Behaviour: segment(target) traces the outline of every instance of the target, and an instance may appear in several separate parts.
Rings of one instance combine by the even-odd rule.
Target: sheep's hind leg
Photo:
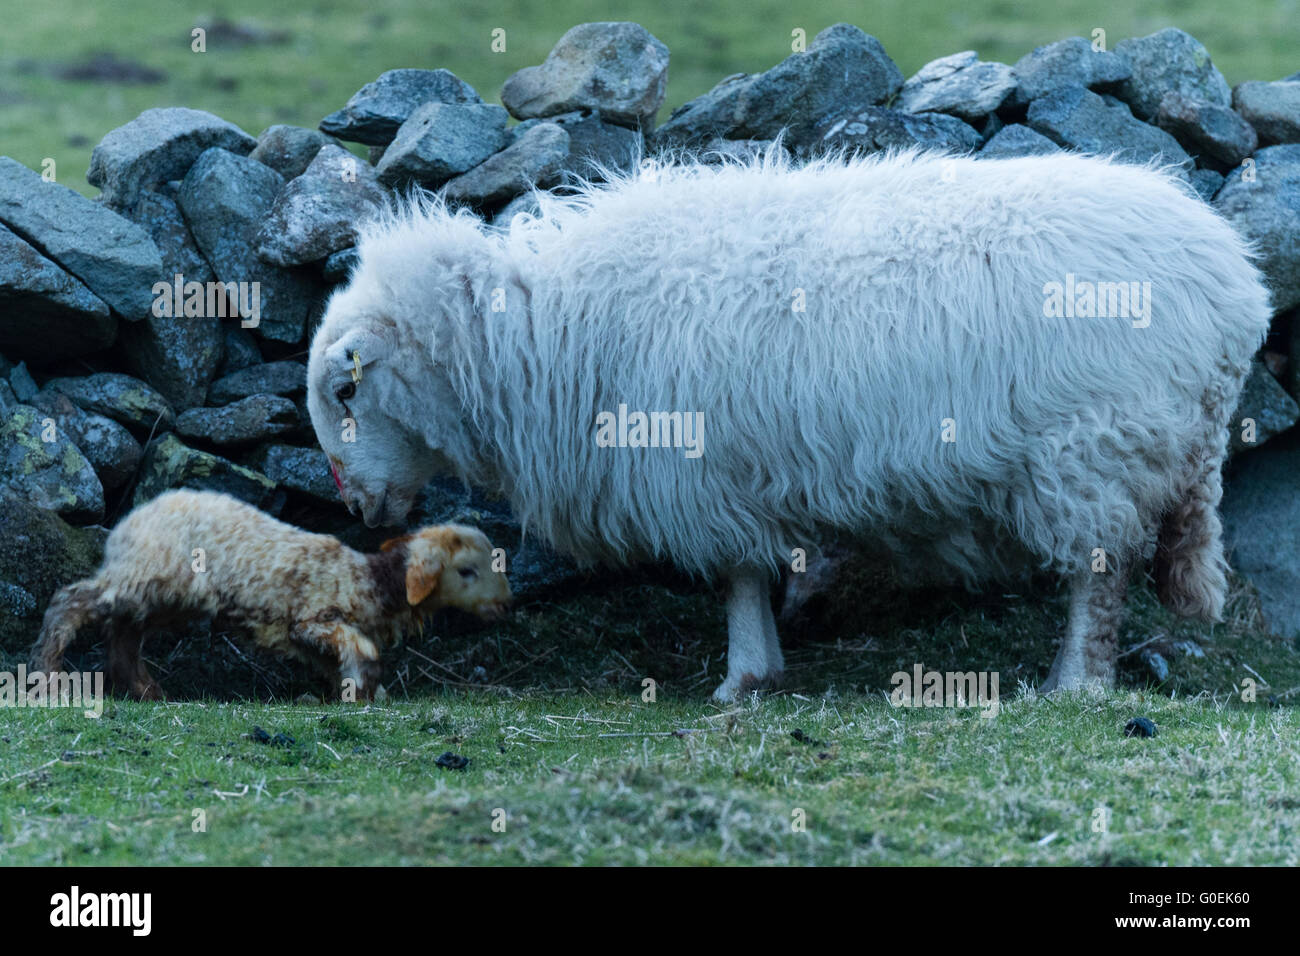
[[[770,582],[767,574],[759,569],[736,569],[729,573],[729,588],[726,602],[728,626],[728,668],[726,680],[714,693],[715,700],[730,702],[755,688],[777,685],[783,677],[784,664],[775,623],[770,604]]]
[[[377,688],[382,671],[379,648],[356,628],[341,622],[310,621],[297,624],[290,631],[289,640],[307,651],[309,657],[337,660],[340,684],[351,679],[358,699],[370,699]]]
[[[158,632],[156,627],[140,627],[138,623],[113,619],[105,626],[108,648],[108,662],[110,682],[115,691],[140,700],[166,700],[165,694],[148,669],[142,657],[142,645]]]
[[[1068,623],[1060,648],[1047,678],[1039,688],[1041,694],[1056,690],[1076,690],[1094,682],[1106,687],[1114,686],[1116,675],[1118,632],[1124,618],[1128,576],[1120,568],[1112,567],[1105,572],[1082,572],[1071,580]]]

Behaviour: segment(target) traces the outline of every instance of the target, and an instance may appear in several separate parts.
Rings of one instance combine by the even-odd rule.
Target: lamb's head
[[[385,542],[382,548],[387,551],[400,547],[405,554],[405,584],[408,602],[412,607],[429,611],[442,607],[454,607],[488,618],[500,617],[511,601],[512,596],[505,572],[493,570],[493,549],[487,537],[479,529],[450,524],[425,527],[404,537]]]
[[[482,339],[482,321],[476,309],[474,288],[483,285],[481,247],[461,240],[469,224],[445,218],[401,220],[362,238],[359,264],[348,287],[333,295],[311,345],[308,370],[308,407],[320,445],[324,449],[345,504],[371,527],[401,524],[424,485],[437,474],[455,475],[468,480],[481,473],[479,450],[466,422],[465,406],[454,386],[448,351]]]

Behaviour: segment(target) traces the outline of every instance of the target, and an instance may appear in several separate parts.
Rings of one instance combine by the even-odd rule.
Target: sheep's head
[[[481,330],[470,279],[481,285],[479,245],[486,241],[468,221],[447,218],[404,222],[362,238],[359,264],[348,287],[334,294],[312,342],[308,370],[308,407],[320,445],[324,449],[345,504],[371,527],[401,524],[422,487],[439,472],[468,479],[479,473],[478,450],[465,423],[463,406],[452,385],[453,376],[441,360],[454,341],[464,342],[467,331]]]
[[[454,607],[488,618],[500,616],[513,598],[505,572],[493,570],[492,546],[486,536],[478,529],[457,525],[439,525],[422,528],[410,535],[386,542],[382,547],[385,552],[401,547],[405,555],[405,585],[408,604],[425,611],[443,607]]]

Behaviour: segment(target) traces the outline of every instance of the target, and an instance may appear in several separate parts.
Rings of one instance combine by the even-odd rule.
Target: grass
[[[379,73],[395,67],[450,68],[495,103],[503,80],[523,66],[539,63],[567,28],[587,20],[637,20],[667,44],[672,54],[667,102],[659,118],[730,74],[765,70],[791,53],[791,31],[802,28],[808,39],[835,22],[848,21],[877,36],[907,76],[931,59],[969,48],[985,57],[1011,63],[1038,45],[1104,28],[1108,46],[1173,24],[1200,38],[1230,82],[1280,78],[1297,70],[1295,51],[1300,45],[1300,4],[1295,0],[1244,0],[1227,6],[1200,0],[1152,0],[1137,6],[1122,0],[1064,0],[1051,4],[1026,4],[1003,0],[877,0],[868,6],[848,0],[813,0],[793,6],[781,0],[752,0],[705,4],[656,0],[554,0],[543,5],[497,0],[465,5],[438,0],[326,0],[270,6],[260,0],[226,0],[198,5],[167,0],[48,0],[12,10],[0,35],[0,151],[37,170],[47,158],[55,160],[58,181],[93,196],[84,178],[91,150],[104,134],[150,107],[181,105],[213,111],[255,134],[274,122],[313,126]],[[66,70],[104,53],[163,75],[153,84],[64,78]],[[206,53],[191,52],[191,30],[203,23],[209,31]],[[505,29],[506,51],[491,51],[492,30]]]
[[[940,591],[908,596],[848,573],[832,603],[789,628],[790,689],[723,709],[707,699],[722,674],[720,609],[712,591],[675,582],[616,582],[602,589],[524,606],[499,627],[447,617],[392,658],[386,701],[371,705],[323,704],[268,658],[237,659],[222,635],[190,638],[149,654],[165,687],[182,698],[204,687],[209,697],[159,705],[112,700],[98,722],[68,710],[0,710],[0,864],[994,864],[1297,864],[1300,653],[1262,631],[1250,589],[1235,585],[1229,621],[1210,630],[1172,619],[1139,584],[1121,646],[1162,646],[1174,670],[1168,682],[1155,687],[1134,652],[1126,657],[1120,690],[1040,698],[1027,685],[1043,675],[1065,609],[1050,586],[982,596]],[[991,719],[976,708],[894,708],[887,699],[891,674],[917,662],[936,670],[998,670],[1001,706]],[[1159,725],[1155,739],[1126,738],[1123,726],[1139,714]],[[1238,683],[1254,673],[1264,677],[1256,702],[1242,702]],[[436,765],[449,750],[470,760],[463,772]],[[1206,650],[1203,658],[1170,650],[1189,636]],[[641,697],[646,675],[658,681],[654,703]],[[293,739],[258,743],[254,727]],[[95,666],[97,649],[88,650],[80,665]],[[223,687],[204,666],[227,673]]]

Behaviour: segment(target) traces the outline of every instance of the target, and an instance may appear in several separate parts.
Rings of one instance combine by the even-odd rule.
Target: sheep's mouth
[[[362,505],[363,521],[368,528],[375,528],[392,522],[386,521],[387,489],[385,489],[377,499],[372,498]]]

